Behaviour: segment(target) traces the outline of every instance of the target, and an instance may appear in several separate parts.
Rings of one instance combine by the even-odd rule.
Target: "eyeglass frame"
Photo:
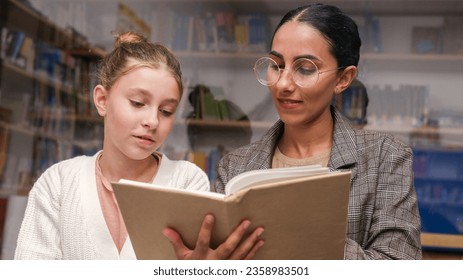
[[[264,56],[257,59],[254,65],[253,70],[257,80],[261,85],[266,86],[272,86],[274,85],[280,80],[282,71],[286,70],[285,69],[281,69],[278,64],[275,60],[268,56]],[[278,68],[279,72],[278,78],[274,83],[270,84],[265,84],[261,82],[256,71],[256,66],[257,62],[264,58],[269,60],[275,63],[275,64]],[[332,69],[325,70],[321,71],[318,67],[313,60],[312,60],[308,58],[302,57],[297,59],[293,62],[295,63],[300,60],[305,60],[309,61],[316,67],[317,73],[317,78],[314,83],[313,83],[308,86],[303,86],[294,80],[294,69],[289,69],[291,70],[290,74],[292,79],[294,83],[303,88],[307,88],[314,85],[318,82],[320,74],[326,73],[327,72],[339,70],[347,68],[349,66],[342,66]]]

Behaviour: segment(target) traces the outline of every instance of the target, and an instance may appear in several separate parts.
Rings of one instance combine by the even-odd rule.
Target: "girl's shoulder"
[[[208,177],[204,170],[194,163],[189,161],[183,160],[170,160],[167,156],[163,155],[162,162],[160,167],[156,176],[158,181],[163,182],[167,184],[175,187],[186,188],[201,189],[205,189],[204,185],[209,185]]]
[[[95,165],[94,164],[96,159],[96,155],[89,156],[87,155],[80,155],[72,158],[66,159],[56,163],[52,165],[49,169],[66,170],[74,170],[80,168],[88,168]]]

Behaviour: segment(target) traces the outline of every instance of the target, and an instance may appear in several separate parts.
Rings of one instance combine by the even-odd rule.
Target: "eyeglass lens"
[[[309,86],[317,81],[319,72],[317,66],[309,59],[303,58],[296,60],[292,66],[291,72],[294,82],[300,86],[305,87]],[[281,73],[284,69],[281,69],[278,65],[273,59],[266,57],[259,59],[256,63],[254,69],[256,76],[257,80],[262,84],[268,86],[274,85],[280,79]]]

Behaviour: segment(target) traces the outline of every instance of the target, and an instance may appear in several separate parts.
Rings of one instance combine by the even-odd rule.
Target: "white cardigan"
[[[107,226],[102,212],[96,187],[95,164],[99,152],[93,156],[81,156],[60,162],[52,166],[43,173],[34,185],[29,194],[28,203],[18,238],[15,259],[106,259],[136,259],[129,237],[126,241],[120,253],[114,243]],[[159,169],[153,183],[178,188],[184,188],[209,191],[209,182],[207,176],[198,166],[186,161],[173,161],[163,155]]]

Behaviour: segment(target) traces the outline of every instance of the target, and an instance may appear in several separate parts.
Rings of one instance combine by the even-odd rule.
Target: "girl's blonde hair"
[[[180,95],[182,95],[183,89],[182,75],[179,62],[173,53],[164,46],[158,43],[150,43],[147,38],[140,34],[132,31],[128,31],[117,35],[115,42],[114,49],[101,60],[97,75],[100,83],[103,87],[109,90],[114,84],[117,79],[137,67],[149,67],[155,69],[165,68],[174,77],[178,84]]]

